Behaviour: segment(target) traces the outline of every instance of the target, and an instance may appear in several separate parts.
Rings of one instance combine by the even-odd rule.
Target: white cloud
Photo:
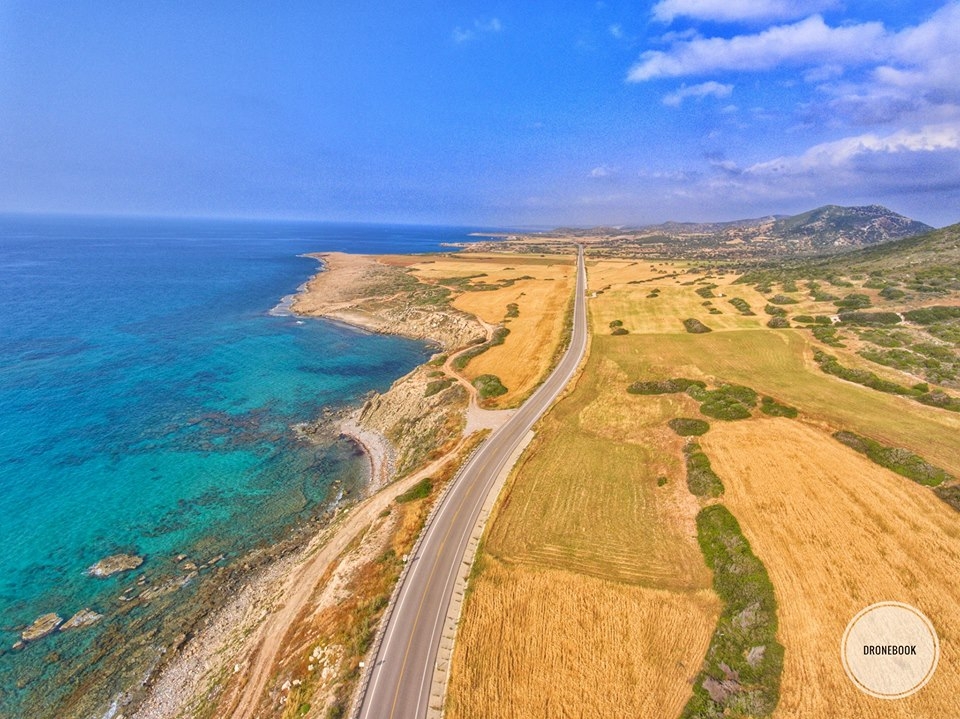
[[[680,106],[686,98],[692,98],[701,99],[708,97],[724,98],[729,97],[733,89],[733,85],[727,84],[723,84],[713,81],[708,81],[703,83],[689,86],[684,84],[676,91],[667,95],[663,99],[663,104],[674,107]]]
[[[588,177],[595,179],[603,179],[612,177],[617,173],[616,169],[606,165],[602,165],[593,168],[588,174]]]
[[[497,33],[501,32],[503,28],[501,21],[495,17],[488,20],[483,20],[475,19],[471,26],[465,28],[458,26],[453,29],[451,36],[455,43],[464,43],[470,41],[480,34]]]
[[[628,74],[628,81],[639,82],[661,77],[676,77],[724,71],[767,70],[787,65],[808,64],[860,64],[879,61],[886,55],[889,38],[882,24],[875,22],[833,28],[827,25],[821,16],[815,15],[794,24],[775,26],[755,34],[741,35],[730,38],[698,38],[674,44],[669,51],[647,51],[642,54],[639,62],[632,67]]]
[[[462,28],[458,26],[452,32],[452,39],[457,43],[463,43],[468,41],[473,38],[474,34],[472,30]]]
[[[679,16],[695,19],[731,22],[740,21],[774,20],[793,19],[836,6],[836,0],[661,0],[653,6],[653,17],[661,22],[670,23]]]
[[[627,81],[642,82],[661,78],[711,75],[729,72],[772,71],[790,67],[798,68],[800,77],[822,94],[819,102],[810,102],[804,111],[811,123],[835,123],[842,118],[860,126],[900,122],[905,125],[927,124],[960,118],[960,15],[960,0],[950,0],[924,22],[894,32],[878,22],[829,26],[818,14],[795,23],[772,26],[759,32],[743,34],[728,38],[681,37],[667,33],[668,49],[646,51],[628,73]]]
[[[953,207],[960,196],[960,123],[948,123],[882,134],[867,133],[816,145],[798,155],[778,157],[743,168],[730,161],[712,162],[714,175],[680,189],[691,197],[699,197],[707,203],[729,203],[771,208],[841,202],[914,201],[928,213],[944,215],[944,207]],[[946,210],[946,221],[956,222],[956,213]]]
[[[779,175],[816,173],[822,170],[831,170],[854,167],[861,159],[877,154],[898,155],[914,153],[932,153],[960,150],[960,124],[941,124],[922,128],[918,130],[900,130],[885,136],[870,133],[815,145],[799,156],[781,157],[754,165],[744,170],[744,174],[759,176],[775,174]]]
[[[619,24],[612,24],[608,27],[608,31],[611,36],[619,40],[624,38],[625,36],[622,26]]]

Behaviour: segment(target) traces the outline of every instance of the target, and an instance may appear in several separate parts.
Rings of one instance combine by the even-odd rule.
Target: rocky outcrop
[[[486,339],[485,329],[472,316],[451,308],[426,308],[408,305],[386,306],[377,307],[374,311],[359,305],[354,307],[332,311],[326,314],[327,317],[363,327],[382,334],[393,334],[433,342],[446,351]]]
[[[54,632],[61,624],[63,620],[57,613],[48,613],[37,618],[32,624],[22,631],[20,639],[24,642],[28,642],[40,639]]]
[[[364,405],[357,420],[362,427],[379,432],[393,444],[396,451],[396,474],[401,477],[435,454],[438,456],[460,438],[464,425],[464,411],[467,405],[468,394],[460,384],[455,383],[431,395],[426,388],[435,379],[429,376],[434,368],[427,366],[417,369],[394,383],[386,393],[373,395]]]
[[[127,571],[138,568],[144,561],[143,557],[137,555],[127,554],[117,554],[103,558],[87,569],[87,575],[100,578],[106,577],[121,572]]]
[[[59,631],[63,632],[93,625],[100,621],[104,616],[88,608],[79,611],[71,617],[59,627]]]
[[[471,315],[453,308],[449,303],[449,289],[421,282],[404,268],[380,262],[375,257],[340,253],[326,253],[314,256],[324,263],[324,269],[307,282],[292,302],[291,309],[298,314],[334,319],[378,333],[399,335],[434,342],[445,350],[452,350],[485,339],[486,333],[482,325]]]
[[[137,597],[142,601],[149,601],[177,591],[188,584],[191,580],[197,576],[198,571],[191,571],[184,575],[171,578],[159,584],[147,588]]]

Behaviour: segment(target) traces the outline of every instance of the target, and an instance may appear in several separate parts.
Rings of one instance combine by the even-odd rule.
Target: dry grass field
[[[668,717],[678,715],[689,695],[688,679],[696,674],[716,619],[716,601],[711,592],[681,593],[622,584],[570,572],[526,566],[510,567],[490,559],[469,601],[469,616],[459,629],[446,716],[450,719],[553,719],[557,717]]]
[[[699,506],[686,489],[680,457],[681,440],[664,425],[678,410],[678,397],[649,397],[638,412],[636,398],[623,393],[627,378],[613,363],[594,352],[575,391],[545,417],[532,444],[506,487],[491,522],[458,634],[449,693],[449,717],[458,719],[516,717],[667,716],[678,713],[690,695],[689,682],[698,669],[720,610],[710,588],[710,576],[695,540],[694,517]]]
[[[665,424],[674,416],[698,417],[698,404],[684,394],[645,396],[626,393],[629,382],[680,377],[743,384],[799,409],[800,420],[774,419],[755,412],[754,419],[732,422],[710,419],[710,430],[699,440],[727,489],[722,501],[735,516],[774,585],[785,655],[781,700],[775,717],[955,717],[960,687],[960,583],[960,517],[929,490],[880,467],[830,437],[832,430],[846,429],[911,450],[960,477],[960,415],[824,375],[811,358],[816,343],[808,329],[767,329],[766,296],[751,286],[731,285],[734,275],[704,279],[678,264],[596,259],[588,263],[592,333],[590,357],[576,389],[543,419],[533,442],[504,490],[490,523],[455,650],[448,705],[451,717],[677,716],[690,694],[689,680],[704,654],[719,608],[696,540],[693,519],[699,506],[683,482],[682,441]],[[939,628],[943,655],[936,677],[919,695],[895,703],[860,695],[845,676],[839,657],[839,642],[848,620],[867,604],[895,599],[919,606]],[[656,655],[618,655],[622,646],[656,643],[658,636],[676,636],[675,645]],[[804,302],[789,306],[790,313],[833,314],[833,304]],[[680,322],[695,317],[715,331],[689,335]],[[850,367],[866,362],[848,350],[828,349]],[[745,300],[757,315],[744,316],[728,301],[733,296]],[[621,320],[629,335],[611,336],[613,320]],[[695,293],[707,283],[717,285],[709,299]],[[607,641],[608,627],[629,639]]]
[[[928,490],[876,465],[815,428],[786,419],[756,419],[743,422],[716,423],[701,442],[726,486],[725,503],[738,519],[754,550],[767,567],[778,600],[779,636],[786,649],[780,704],[774,716],[783,719],[836,716],[876,719],[956,716],[960,691],[960,553],[960,517]],[[906,699],[887,702],[860,693],[847,678],[840,663],[839,644],[847,623],[863,607],[887,599],[916,605],[932,620],[940,635],[942,655],[935,677],[920,693]]]
[[[713,276],[690,273],[686,265],[679,263],[654,264],[657,271],[651,271],[650,263],[637,263],[624,260],[601,260],[588,264],[591,291],[603,291],[600,296],[591,300],[593,330],[598,334],[609,334],[609,322],[620,319],[630,333],[665,333],[684,332],[681,322],[687,317],[697,318],[714,330],[751,329],[766,329],[765,324],[770,317],[762,312],[767,300],[751,286],[731,285],[737,275]],[[734,297],[745,299],[757,316],[743,317],[728,301]],[[717,297],[704,298],[695,291],[708,284],[719,285],[713,292]],[[711,314],[703,303],[709,301],[721,314]],[[659,290],[659,297],[647,296],[654,290]],[[687,284],[698,280],[705,280],[696,284]]]
[[[562,337],[566,310],[571,299],[575,281],[573,256],[489,255],[464,254],[451,256],[434,256],[411,266],[415,275],[422,280],[433,282],[453,277],[483,276],[472,279],[470,283],[498,284],[506,280],[515,280],[514,284],[491,290],[462,292],[452,301],[455,307],[475,315],[489,324],[504,323],[510,331],[503,345],[493,347],[471,361],[464,371],[469,380],[486,373],[498,376],[509,391],[491,402],[492,407],[512,407],[523,401],[542,380],[551,366],[556,348]],[[509,304],[517,304],[517,317],[507,317]]]
[[[905,398],[883,393],[821,373],[812,360],[812,340],[807,332],[800,330],[764,330],[720,332],[692,336],[685,333],[640,336],[604,337],[603,353],[633,379],[665,378],[683,376],[744,384],[796,407],[808,418],[834,430],[843,428],[865,434],[887,445],[906,447],[960,477],[960,414],[924,406]]]
[[[697,589],[709,585],[709,576],[693,537],[696,503],[686,490],[680,458],[682,442],[664,423],[677,413],[682,397],[651,397],[638,409],[636,398],[623,392],[627,376],[598,352],[592,355],[576,392],[554,408],[521,460],[516,478],[503,491],[496,516],[487,533],[486,552],[506,562],[568,569],[598,577],[679,590]],[[658,488],[657,477],[668,477],[668,484]]]

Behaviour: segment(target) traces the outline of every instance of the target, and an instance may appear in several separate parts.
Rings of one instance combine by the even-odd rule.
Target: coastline
[[[370,479],[365,490],[365,494],[371,494],[383,488],[393,479],[396,469],[396,452],[389,440],[380,433],[366,428],[359,424],[360,409],[352,412],[338,424],[340,433],[355,442],[364,452],[369,462],[370,468]]]
[[[336,603],[337,594],[324,584],[345,581],[350,569],[372,558],[380,548],[377,542],[360,542],[359,554],[349,561],[343,556],[350,546],[364,537],[389,508],[396,496],[452,460],[466,440],[466,426],[461,423],[453,443],[430,448],[416,471],[404,471],[398,480],[398,468],[408,469],[411,460],[406,454],[398,460],[398,449],[376,424],[376,414],[414,411],[434,415],[433,407],[404,407],[404,395],[423,397],[424,364],[396,381],[391,392],[377,396],[339,418],[308,423],[317,432],[321,426],[357,444],[369,462],[369,479],[359,499],[338,497],[329,520],[317,530],[303,525],[293,534],[300,535],[266,551],[267,557],[243,575],[229,600],[213,610],[143,683],[145,694],[131,714],[124,714],[118,700],[104,718],[125,716],[129,719],[166,719],[183,715],[253,717],[278,661],[285,635],[308,606],[315,614]],[[374,259],[338,253],[308,254],[321,263],[317,273],[277,306],[294,315],[320,317],[364,331],[404,336],[433,342],[444,349],[463,341],[462,337],[477,330],[455,312],[454,321],[437,331],[436,321],[425,324],[405,313],[383,317],[354,307],[366,299],[364,281]],[[458,384],[447,400],[458,414],[465,394]],[[311,295],[323,298],[323,303],[305,301]]]

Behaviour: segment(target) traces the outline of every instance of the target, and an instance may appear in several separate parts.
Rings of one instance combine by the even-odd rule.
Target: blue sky
[[[55,2],[0,2],[0,210],[205,216],[275,217],[497,225],[636,224],[668,220],[721,220],[800,211],[824,204],[878,203],[938,226],[960,221],[960,0],[904,2],[885,0],[661,0],[654,2],[323,2],[203,3]]]

